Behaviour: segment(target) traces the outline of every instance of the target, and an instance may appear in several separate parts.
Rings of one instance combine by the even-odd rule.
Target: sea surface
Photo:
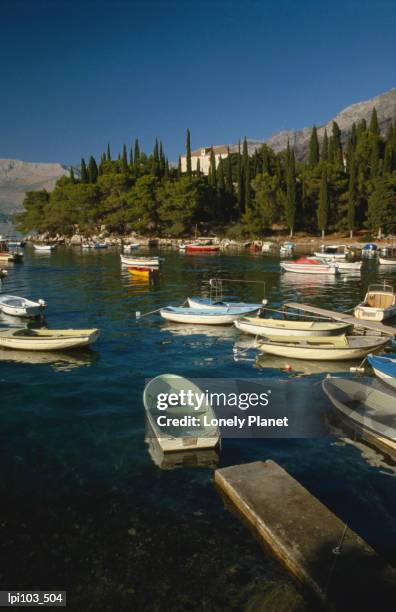
[[[46,322],[50,328],[100,328],[101,336],[91,349],[71,354],[37,354],[0,350],[0,582],[3,589],[59,589],[68,591],[68,610],[306,610],[311,609],[286,572],[263,550],[243,524],[225,507],[213,484],[213,467],[273,458],[391,562],[396,564],[396,492],[395,469],[378,453],[345,437],[337,428],[329,428],[329,434],[316,439],[224,439],[219,457],[195,455],[163,463],[145,441],[145,424],[142,394],[146,378],[170,372],[193,378],[261,378],[302,409],[328,415],[331,407],[319,384],[326,372],[348,370],[349,364],[294,363],[291,372],[285,372],[283,360],[267,357],[258,363],[249,339],[232,328],[205,328],[165,323],[157,314],[136,318],[137,311],[143,314],[166,305],[181,305],[189,295],[206,295],[210,277],[260,281],[260,284],[224,283],[226,294],[247,301],[261,301],[264,292],[272,308],[277,308],[286,300],[309,302],[331,309],[349,310],[361,300],[368,284],[388,279],[396,286],[396,270],[380,269],[374,260],[366,263],[363,273],[327,278],[280,274],[279,258],[258,254],[187,255],[163,250],[165,261],[159,278],[151,282],[133,278],[121,268],[118,250],[82,252],[77,248],[60,247],[53,254],[37,254],[27,247],[24,264],[8,265],[9,276],[1,288],[6,293],[47,300]],[[3,316],[0,325],[16,325],[17,321]],[[236,359],[233,350],[235,343],[244,347]]]

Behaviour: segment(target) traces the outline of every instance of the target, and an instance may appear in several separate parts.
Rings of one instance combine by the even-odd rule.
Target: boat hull
[[[355,318],[361,320],[365,320],[381,322],[382,321],[396,316],[396,305],[385,309],[360,305],[355,308],[354,313]]]
[[[218,245],[186,245],[185,250],[188,252],[216,252],[220,250],[220,246]]]
[[[283,270],[287,272],[299,273],[310,274],[327,274],[335,275],[338,271],[336,266],[325,265],[317,264],[297,264],[290,262],[281,262],[280,265]]]
[[[350,325],[342,324],[337,324],[337,326],[332,326],[329,324],[328,328],[322,327],[319,329],[301,329],[290,327],[275,327],[259,325],[241,319],[234,322],[234,324],[239,330],[252,335],[265,336],[291,336],[302,337],[307,335],[308,331],[310,336],[318,337],[321,336],[330,336],[345,334],[351,327]]]
[[[33,351],[53,351],[73,349],[86,346],[96,341],[99,336],[99,330],[91,330],[90,332],[79,336],[75,335],[54,337],[35,337],[12,335],[7,336],[0,334],[0,348]]]
[[[221,301],[217,302],[209,299],[199,298],[188,298],[188,304],[190,308],[195,308],[211,310],[222,309],[227,308],[231,310],[234,309],[247,308],[251,307],[252,312],[257,311],[266,303],[266,299],[262,304],[253,303],[248,303],[226,302]]]
[[[135,267],[158,268],[160,265],[161,261],[159,257],[146,258],[144,257],[127,257],[120,254],[121,264],[131,267]]]
[[[208,311],[208,313],[197,314],[179,313],[168,311],[165,309],[161,309],[160,314],[166,320],[179,323],[187,323],[197,325],[230,325],[239,318],[246,316],[246,312],[241,314],[233,312],[225,314],[219,314]]]
[[[382,265],[396,266],[396,260],[390,260],[379,257],[379,264]]]
[[[328,347],[321,346],[313,347],[272,342],[264,339],[258,345],[258,349],[268,354],[289,358],[310,360],[333,361],[358,360],[364,357],[370,353],[373,353],[378,350],[388,342],[388,338],[382,341],[372,345],[360,346],[354,347],[349,345],[341,347],[332,346]]]

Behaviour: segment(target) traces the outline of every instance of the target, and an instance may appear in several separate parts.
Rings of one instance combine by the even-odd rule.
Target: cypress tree
[[[181,160],[181,156],[179,155],[178,161],[178,165],[177,176],[179,178],[181,178],[182,172]]]
[[[288,142],[286,157],[286,188],[285,211],[285,218],[290,231],[290,237],[293,237],[296,212],[296,184],[295,161],[294,151],[290,149]]]
[[[380,131],[378,121],[377,112],[375,107],[373,107],[370,121],[369,130],[371,134],[378,136],[380,135]]]
[[[316,126],[314,125],[312,129],[309,145],[309,158],[308,162],[310,166],[315,166],[319,161],[319,145]]]
[[[132,169],[134,164],[133,155],[133,149],[132,145],[130,145],[129,158],[129,164],[131,169]]]
[[[88,178],[90,183],[95,183],[97,182],[98,174],[98,169],[95,158],[92,156],[90,156],[88,167]]]
[[[395,118],[392,129],[392,171],[396,169],[396,118]]]
[[[140,151],[139,142],[137,138],[135,139],[134,148],[134,159],[135,167],[138,168],[140,160]]]
[[[197,160],[196,169],[196,173],[199,178],[201,174],[200,163],[200,159],[198,156]]]
[[[239,211],[241,215],[243,211],[244,195],[243,182],[242,161],[240,147],[240,141],[238,141],[238,164],[237,169],[238,187],[238,191]]]
[[[341,140],[341,131],[337,123],[333,120],[332,127],[332,143],[331,152],[329,149],[329,161],[335,164],[338,170],[341,170],[343,166],[343,156]]]
[[[211,150],[210,157],[209,178],[209,184],[210,184],[214,187],[216,187],[217,183],[216,161],[216,160],[214,152],[213,147],[212,145]]]
[[[159,152],[159,172],[160,178],[164,177],[165,171],[165,157],[163,148],[162,141],[160,141]]]
[[[111,154],[110,149],[110,145],[108,142],[107,149],[107,160],[110,161],[111,161]]]
[[[160,173],[159,156],[159,151],[158,140],[156,139],[153,151],[152,162],[152,174],[157,177],[158,177]]]
[[[233,194],[233,186],[232,167],[231,156],[229,147],[228,145],[227,152],[227,163],[226,184],[226,190],[229,194]]]
[[[168,158],[165,159],[164,175],[164,179],[167,180],[169,179],[169,165]]]
[[[268,147],[265,145],[263,145],[261,150],[262,160],[262,168],[261,170],[263,174],[266,173],[270,174],[270,163]]]
[[[224,172],[223,161],[222,156],[220,156],[219,161],[217,175],[217,182],[219,195],[223,197],[225,193],[226,189]]]
[[[191,154],[190,135],[190,131],[191,130],[187,129],[186,140],[186,168],[187,174],[190,178],[192,174],[191,158]]]
[[[240,201],[242,214],[246,209],[248,203],[246,199],[248,195],[248,199],[250,202],[250,162],[248,152],[247,140],[245,136],[243,143],[242,154],[242,166],[241,170],[242,180],[241,203]]]
[[[328,141],[327,130],[325,129],[324,135],[322,143],[321,156],[321,161],[328,161]]]
[[[392,149],[391,142],[389,139],[386,143],[385,147],[383,165],[382,170],[383,174],[390,173],[392,172]]]
[[[127,173],[128,171],[128,165],[127,148],[125,144],[123,145],[122,160],[121,158],[122,164],[122,171],[123,173]]]
[[[328,186],[327,181],[327,167],[323,166],[322,175],[319,196],[319,202],[317,210],[317,214],[318,226],[322,233],[322,238],[324,238],[326,228],[327,228],[329,208]]]
[[[84,183],[88,183],[88,174],[84,158],[82,158],[81,161],[80,170],[80,174],[81,182]]]
[[[350,233],[350,238],[354,237],[353,236],[353,232],[355,228],[356,220],[356,207],[357,203],[358,183],[357,168],[357,164],[354,154],[350,162],[350,171],[348,191],[348,208],[347,212],[348,222],[348,226]]]
[[[245,210],[249,209],[251,201],[251,195],[250,172],[250,160],[248,156],[247,158],[244,167],[244,186],[245,190],[244,199],[244,208]]]
[[[70,167],[70,179],[73,184],[76,182],[75,179],[73,168],[74,167]]]
[[[371,140],[370,163],[370,178],[375,178],[379,175],[380,165],[380,140],[378,134],[371,134]]]

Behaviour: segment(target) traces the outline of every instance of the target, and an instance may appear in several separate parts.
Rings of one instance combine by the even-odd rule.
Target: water
[[[48,301],[47,321],[50,327],[100,327],[101,337],[91,350],[72,355],[36,355],[34,364],[21,352],[0,353],[1,426],[0,465],[0,559],[0,581],[4,588],[68,589],[70,610],[221,610],[256,609],[259,601],[265,610],[276,609],[275,601],[290,601],[290,609],[308,609],[287,574],[262,550],[238,519],[226,510],[212,483],[213,456],[207,459],[207,467],[195,467],[192,460],[180,469],[160,469],[153,461],[144,440],[145,424],[141,398],[145,379],[168,371],[190,377],[267,377],[271,386],[284,388],[287,397],[300,402],[302,409],[326,412],[330,407],[319,383],[324,374],[319,371],[300,377],[282,372],[279,360],[268,358],[258,368],[251,350],[239,361],[234,361],[232,347],[244,338],[231,328],[202,330],[163,323],[157,315],[136,321],[135,311],[146,312],[167,304],[181,304],[188,295],[199,294],[209,278],[217,276],[265,281],[270,304],[275,307],[287,299],[306,301],[329,308],[349,309],[359,301],[369,283],[388,278],[396,285],[396,271],[381,271],[370,261],[363,274],[327,279],[280,275],[278,259],[252,255],[190,256],[167,253],[162,275],[152,283],[134,279],[120,269],[118,252],[82,252],[62,247],[49,256],[27,251],[25,263],[11,267],[3,291]],[[395,470],[376,453],[359,444],[346,443],[331,435],[320,439],[274,440],[224,440],[218,465],[222,466],[273,458],[392,562],[396,562]],[[240,285],[239,298],[258,302],[263,296],[259,285]]]

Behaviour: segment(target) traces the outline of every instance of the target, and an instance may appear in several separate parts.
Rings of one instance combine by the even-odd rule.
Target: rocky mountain
[[[324,125],[317,127],[318,136],[320,143],[323,137],[326,128],[330,137],[331,134],[332,122],[336,121],[341,129],[343,142],[346,142],[348,136],[351,130],[352,124],[364,119],[369,122],[373,107],[375,107],[377,112],[379,125],[382,133],[385,135],[391,123],[396,117],[396,87],[387,92],[372,98],[366,101],[360,102],[347,107]],[[312,130],[312,126],[299,130],[281,131],[265,141],[253,140],[248,140],[248,147],[250,155],[257,149],[261,147],[264,142],[276,152],[284,150],[287,146],[288,141],[294,149],[297,160],[303,161],[308,154],[309,142]],[[233,145],[229,148],[234,152],[238,152],[238,145]]]
[[[34,163],[17,160],[4,159],[0,159],[0,216],[3,220],[10,215],[17,211],[21,210],[24,197],[26,191],[38,190],[43,189],[52,190],[56,182],[61,176],[69,174],[69,168],[58,163]]]

